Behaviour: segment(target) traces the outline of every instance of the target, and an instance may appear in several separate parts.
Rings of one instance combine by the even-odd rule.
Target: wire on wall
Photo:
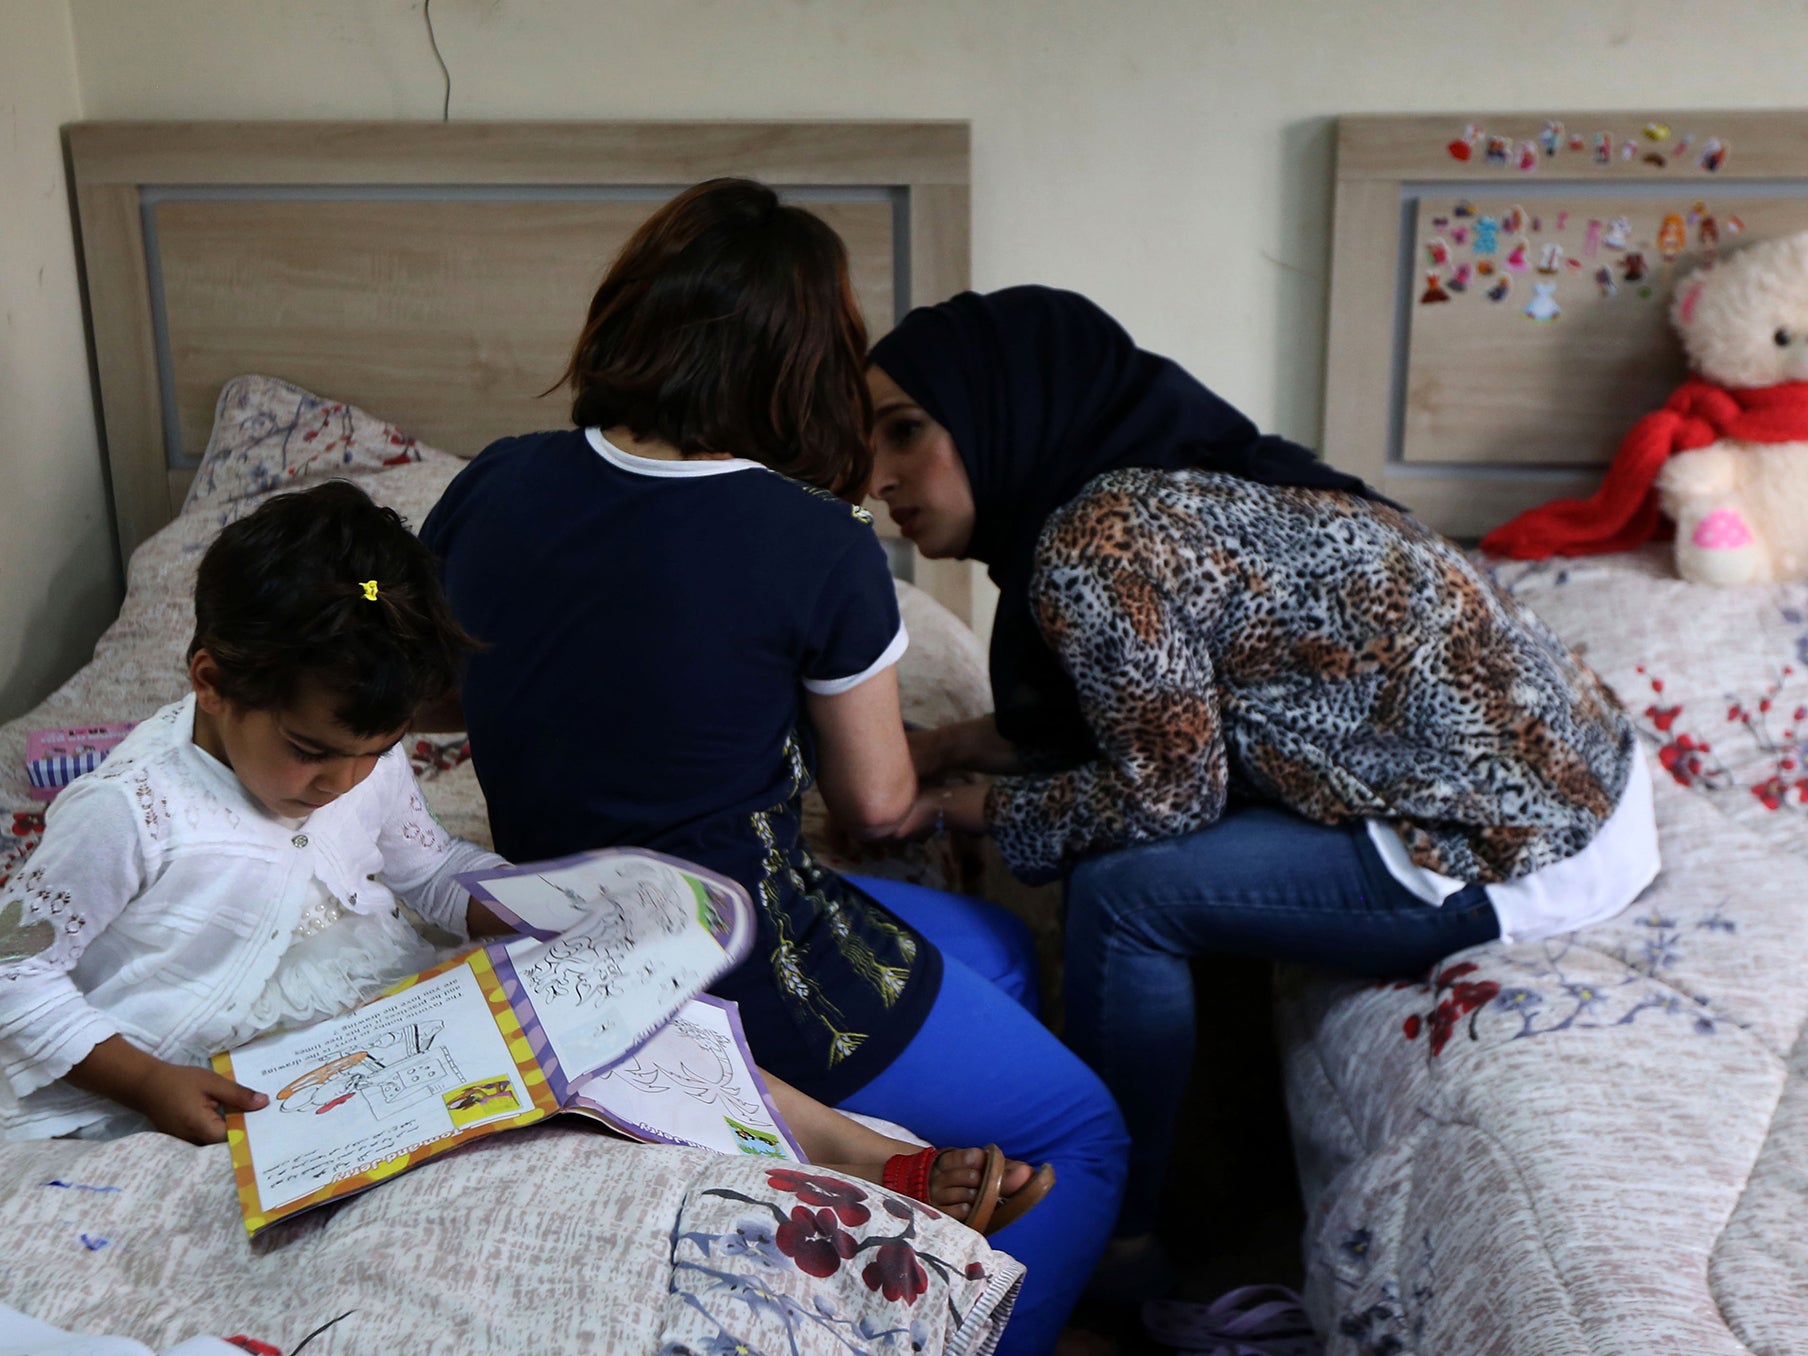
[[[444,82],[444,90],[442,108],[442,122],[449,121],[449,109],[451,86],[451,79],[449,71],[438,46],[431,13],[431,0],[423,0],[423,12],[430,44],[434,57],[441,70]]]

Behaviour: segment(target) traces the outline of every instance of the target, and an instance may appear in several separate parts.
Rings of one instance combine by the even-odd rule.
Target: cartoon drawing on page
[[[719,1106],[743,1120],[759,1119],[763,1109],[757,1093],[742,1085],[742,1067],[730,1057],[728,1037],[680,1016],[670,1023],[668,1040],[650,1043],[635,1055],[588,1081],[590,1086],[616,1078],[631,1083],[644,1096],[675,1091],[705,1106]],[[659,1057],[663,1049],[682,1053],[676,1062]],[[672,1038],[682,1038],[688,1045],[678,1046]]]
[[[502,906],[503,914],[528,932],[550,938],[580,925],[599,908],[612,911],[619,919],[628,913],[657,934],[675,937],[687,932],[693,919],[709,934],[723,940],[730,930],[727,920],[732,914],[732,896],[716,882],[674,868],[674,863],[654,855],[614,851],[561,860],[558,873],[510,871],[485,880],[486,898]]]
[[[641,907],[634,911],[638,917],[654,920],[664,933],[676,936],[686,928],[687,901],[674,887],[669,876],[663,879],[649,875],[636,879],[613,882],[614,890],[587,895],[572,887],[543,876],[539,879],[565,897],[579,916],[600,909],[612,912],[625,927],[628,909],[622,900],[624,893]]]
[[[783,1156],[804,1161],[754,1067],[732,1005],[706,995],[708,985],[748,956],[756,933],[753,903],[738,883],[687,863],[637,849],[605,849],[560,860],[468,873],[459,881],[517,931],[411,976],[352,1012],[298,1029],[273,1032],[213,1057],[214,1072],[252,1086],[284,1089],[266,1108],[238,1115],[228,1134],[246,1229],[254,1237],[275,1221],[369,1188],[476,1137],[525,1126],[564,1110],[586,1115],[632,1138],[738,1153],[775,1133]],[[638,1052],[691,1004],[702,1026],[727,1032],[729,1058],[745,1067],[737,1078],[714,1073],[722,1054],[677,1035],[690,1056]],[[604,1098],[589,1104],[582,1090],[599,1073],[636,1054],[718,1100],[707,1106],[668,1081],[648,1097],[624,1077],[606,1085]],[[736,1138],[730,1119],[755,1133]]]
[[[621,961],[632,954],[635,941],[630,933],[620,938],[582,936],[561,938],[547,944],[539,958],[518,972],[536,1006],[546,1003],[577,1008],[604,1006],[616,993],[616,982],[624,973]],[[652,966],[641,966],[642,971],[652,974]]]
[[[598,1119],[624,1135],[645,1141],[707,1148],[727,1154],[755,1154],[801,1162],[808,1160],[777,1109],[748,1049],[735,1004],[706,995],[695,997],[637,1051],[577,1085],[565,1108]]]
[[[513,1112],[521,1109],[521,1103],[515,1092],[512,1081],[505,1076],[470,1083],[443,1094],[443,1100],[453,1124],[460,1127],[506,1112]]]
[[[466,1081],[449,1054],[432,1048],[445,1023],[429,1021],[389,1029],[366,1041],[362,1048],[341,1052],[294,1079],[277,1093],[276,1102],[282,1112],[325,1114],[356,1099],[361,1100],[376,1119],[389,1119]]]
[[[778,1137],[774,1134],[744,1125],[725,1115],[723,1119],[743,1154],[784,1159],[788,1158]]]

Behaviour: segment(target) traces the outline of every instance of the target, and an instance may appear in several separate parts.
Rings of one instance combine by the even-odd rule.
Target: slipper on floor
[[[1170,1300],[1150,1301],[1143,1306],[1143,1324],[1149,1338],[1188,1356],[1322,1356],[1323,1348],[1311,1325],[1299,1296],[1281,1285],[1239,1287],[1206,1304]]]

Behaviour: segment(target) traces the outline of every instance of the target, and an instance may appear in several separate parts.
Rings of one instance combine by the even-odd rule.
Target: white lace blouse
[[[125,1130],[116,1105],[58,1081],[100,1042],[116,1033],[165,1061],[198,1064],[259,1032],[339,1011],[432,960],[432,950],[402,915],[398,900],[455,937],[464,937],[466,893],[452,877],[503,860],[446,832],[431,815],[400,747],[387,752],[362,784],[301,822],[272,816],[247,794],[231,771],[193,743],[193,696],[142,722],[98,770],[76,780],[51,806],[42,843],[0,894],[0,1136],[16,1140],[92,1131],[98,1121]]]

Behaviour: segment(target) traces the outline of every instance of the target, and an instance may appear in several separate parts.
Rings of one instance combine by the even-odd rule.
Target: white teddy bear
[[[1676,524],[1674,563],[1682,579],[1719,586],[1808,578],[1808,231],[1751,245],[1683,279],[1670,312],[1695,374],[1659,410],[1637,421],[1621,446],[1598,492],[1587,499],[1562,499],[1532,509],[1482,539],[1484,550],[1523,559],[1629,550],[1656,534],[1664,515]]]
[[[1675,564],[1680,577],[1720,586],[1808,577],[1808,433],[1796,441],[1752,441],[1730,436],[1669,457],[1655,480],[1663,512],[1676,523]],[[1758,243],[1686,281],[1672,307],[1672,319],[1683,338],[1692,368],[1711,383],[1756,395],[1760,388],[1776,388],[1779,432],[1787,432],[1808,394],[1786,389],[1783,384],[1808,382],[1808,232]]]

